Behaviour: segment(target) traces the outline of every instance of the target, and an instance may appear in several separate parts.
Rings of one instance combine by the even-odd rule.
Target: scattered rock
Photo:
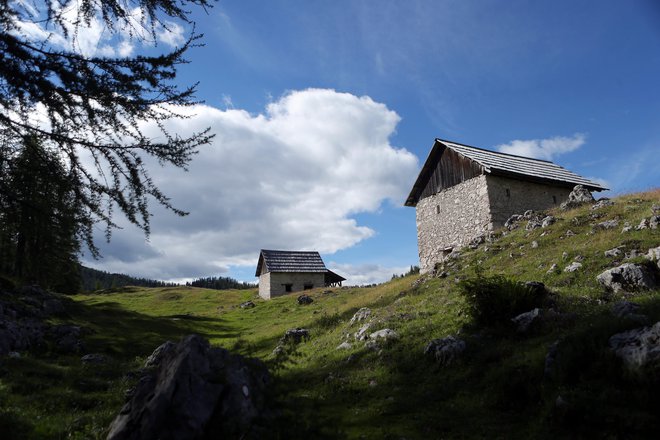
[[[568,200],[564,202],[560,205],[561,209],[566,210],[574,208],[582,205],[588,203],[592,203],[595,201],[589,190],[581,185],[576,185],[568,196]]]
[[[254,359],[246,359],[239,355],[235,355],[222,348],[211,348],[208,342],[199,336],[192,335],[185,338],[165,354],[159,366],[149,371],[140,379],[132,396],[111,424],[108,440],[157,438],[161,439],[244,438],[248,433],[255,437],[254,421],[265,415],[264,400],[264,391],[269,378],[267,370],[261,361]]]
[[[519,333],[524,333],[528,332],[533,325],[538,323],[542,317],[541,313],[541,309],[537,308],[532,310],[521,314],[511,319],[511,320],[516,326],[516,331]]]
[[[629,252],[625,253],[624,259],[632,259],[638,257],[642,255],[640,251],[637,249],[633,249]]]
[[[553,263],[550,267],[546,273],[548,274],[555,273],[558,269],[558,268],[557,264]]]
[[[249,308],[253,308],[256,306],[254,302],[252,301],[247,301],[240,304],[240,308],[244,309]]]
[[[658,227],[660,224],[660,216],[656,215],[653,216],[649,218],[649,228],[652,229],[658,229]]]
[[[576,255],[573,260],[574,261],[575,261],[579,262],[584,261],[584,256],[580,255]]]
[[[368,338],[368,331],[372,325],[372,323],[370,322],[366,322],[354,335],[355,340],[360,341],[367,340]]]
[[[582,267],[582,264],[578,262],[572,262],[572,263],[564,268],[564,272],[574,272],[578,270]]]
[[[425,348],[424,353],[425,355],[433,357],[440,365],[450,365],[460,358],[460,357],[466,348],[466,344],[464,341],[453,336],[447,336],[447,337],[430,341]]]
[[[599,283],[608,290],[616,292],[632,292],[651,289],[656,286],[656,281],[654,275],[650,272],[648,268],[643,265],[630,263],[626,263],[617,267],[604,271],[596,277]]]
[[[649,249],[646,255],[646,257],[652,261],[657,262],[659,269],[660,267],[660,246],[657,246],[659,247]]]
[[[611,219],[613,220],[608,220],[598,223],[595,225],[596,229],[601,229],[605,230],[617,228],[619,224],[618,220]]]
[[[616,257],[620,256],[622,253],[622,251],[618,248],[614,248],[604,252],[604,256],[613,258]]]
[[[346,342],[343,342],[335,349],[340,350],[349,350],[353,347],[352,346],[350,343]]]
[[[628,222],[624,222],[624,225],[622,229],[621,233],[626,233],[632,230],[633,229],[632,225]]]
[[[538,242],[534,240],[534,241],[531,242],[531,248],[538,248],[539,246]]]
[[[510,231],[517,228],[518,226],[518,222],[523,219],[523,215],[519,215],[515,214],[508,218],[504,225],[505,228]]]
[[[371,310],[369,308],[363,307],[358,310],[353,316],[349,322],[349,326],[351,326],[356,323],[360,322],[369,318],[371,314]]]
[[[648,229],[650,225],[650,223],[648,219],[642,219],[639,224],[635,229],[637,230],[641,230]]]
[[[607,198],[602,198],[598,200],[596,204],[592,205],[591,209],[594,210],[600,209],[605,207],[614,205],[614,202]]]
[[[568,255],[569,256],[567,252],[565,251],[563,252],[562,253],[562,260],[564,260],[568,259]]]
[[[298,296],[297,301],[299,305],[308,305],[312,303],[314,301],[313,300],[309,295],[305,294]]]
[[[556,218],[553,216],[547,216],[542,220],[541,225],[542,228],[546,228],[555,223],[556,222]]]
[[[308,340],[310,336],[309,330],[302,328],[296,328],[292,329],[288,329],[280,340],[281,344],[282,343],[292,342],[296,344]]]
[[[470,240],[469,244],[468,242],[468,246],[472,249],[474,249],[478,248],[481,244],[485,243],[486,239],[485,235],[482,234],[477,236]]]
[[[575,234],[572,230],[568,229],[570,230],[566,230],[565,234],[564,232],[564,237],[571,237],[575,235]]]
[[[626,366],[632,370],[638,370],[647,366],[652,368],[660,366],[660,322],[650,327],[643,327],[620,333],[613,335],[609,340],[609,347],[617,356],[621,358]]]
[[[397,340],[399,337],[398,333],[388,328],[385,328],[372,333],[369,336],[370,339],[375,341],[380,340],[388,341],[393,340]]]

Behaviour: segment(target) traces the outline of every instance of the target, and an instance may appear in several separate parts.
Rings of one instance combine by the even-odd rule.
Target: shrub
[[[526,312],[541,305],[545,295],[544,289],[534,288],[509,278],[500,275],[490,276],[483,276],[479,274],[475,277],[464,280],[459,283],[460,294],[464,297],[467,303],[469,313],[476,324],[488,326],[510,325],[510,319],[521,313]]]

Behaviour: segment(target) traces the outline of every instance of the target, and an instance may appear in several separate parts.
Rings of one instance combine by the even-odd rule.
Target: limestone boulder
[[[626,263],[603,272],[596,277],[598,282],[607,289],[616,293],[621,292],[633,292],[643,290],[653,289],[657,285],[655,274],[650,271],[645,265],[630,263]]]
[[[533,326],[538,324],[542,319],[542,311],[539,307],[532,310],[521,314],[520,314],[513,318],[511,320],[515,326],[518,333],[527,333]]]
[[[560,205],[562,209],[566,210],[570,209],[589,203],[594,203],[595,201],[590,191],[581,185],[576,185],[568,196],[568,200],[564,202]]]
[[[299,305],[308,305],[312,303],[313,302],[313,298],[306,294],[304,294],[299,296],[298,295],[297,301]]]
[[[399,339],[399,336],[397,332],[389,328],[385,328],[372,333],[369,335],[369,339],[376,341],[390,341]]]
[[[446,336],[448,337],[433,340],[428,343],[424,350],[424,354],[432,358],[441,365],[445,366],[450,365],[459,359],[465,350],[466,348],[466,343],[461,339],[451,336]]]
[[[618,357],[622,359],[625,365],[632,370],[638,370],[647,367],[656,368],[660,366],[660,321],[654,325],[649,327],[642,327],[613,335],[609,340],[609,347]]]
[[[265,415],[264,392],[269,379],[266,367],[258,360],[244,358],[221,348],[212,348],[206,340],[196,334],[185,338],[170,350],[163,352],[161,362],[141,378],[131,396],[111,425],[108,440],[132,439],[158,439],[243,438],[258,438],[259,434],[253,430],[254,421]]]
[[[371,309],[367,308],[368,307],[363,307],[358,310],[353,316],[349,322],[349,326],[351,326],[356,323],[367,320],[371,315]]]
[[[309,330],[302,328],[296,328],[292,329],[288,329],[280,340],[280,343],[287,343],[291,342],[297,344],[304,341],[309,340],[310,336]]]

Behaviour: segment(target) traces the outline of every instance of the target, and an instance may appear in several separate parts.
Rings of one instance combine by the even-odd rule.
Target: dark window
[[[315,286],[311,283],[305,283],[304,286],[304,290],[309,290],[313,288]]]
[[[510,197],[510,191],[507,187],[507,189],[505,189],[507,199],[508,198]]]
[[[440,214],[440,209],[439,205],[436,205],[436,214]]]
[[[555,195],[552,196],[553,202],[553,204],[557,204],[557,200]]]
[[[287,292],[292,292],[292,284],[284,284],[285,290]]]

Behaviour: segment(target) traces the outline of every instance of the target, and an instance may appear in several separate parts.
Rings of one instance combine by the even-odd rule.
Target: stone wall
[[[259,294],[262,298],[267,299],[274,297],[283,295],[288,293],[302,291],[306,284],[311,284],[313,288],[324,287],[325,283],[325,273],[308,273],[300,272],[296,273],[272,272],[260,275],[259,284]],[[285,284],[291,284],[291,292],[286,292]]]
[[[472,238],[492,229],[486,175],[481,175],[449,188],[419,201],[416,208],[418,242],[421,272],[425,273],[433,269],[436,262],[441,261],[450,248],[465,246]]]
[[[572,188],[554,186],[495,176],[487,175],[488,197],[490,202],[491,218],[494,228],[502,227],[508,218],[515,214],[521,214],[528,210],[543,211],[560,205],[563,201],[567,200]]]

